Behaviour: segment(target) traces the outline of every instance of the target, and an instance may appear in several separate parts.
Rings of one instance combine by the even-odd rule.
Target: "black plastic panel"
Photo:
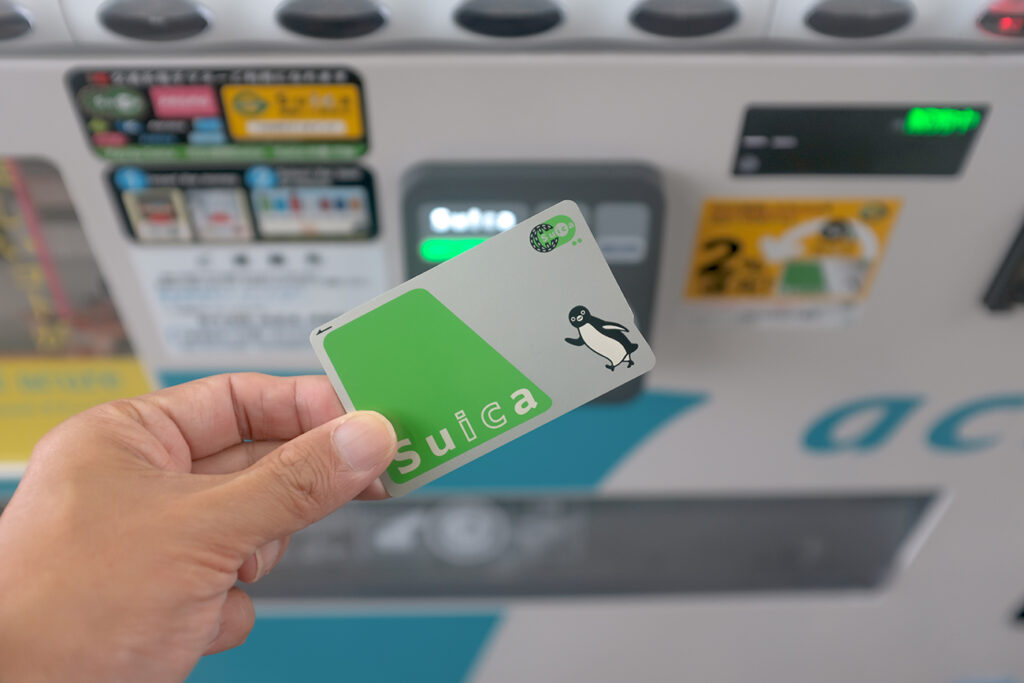
[[[469,0],[458,8],[455,15],[456,22],[464,28],[473,32],[494,37],[521,37],[542,33],[556,27],[562,21],[562,13],[558,6],[550,0]]]
[[[694,37],[713,34],[723,30],[734,24],[739,19],[739,13],[733,3],[726,0],[646,0],[635,8],[630,17],[630,21],[638,28],[652,34],[670,37]]]
[[[335,39],[354,38],[372,33],[385,25],[386,19],[384,12],[378,5],[370,0],[291,0],[280,7],[277,13],[279,23],[292,32],[309,37]]]
[[[7,0],[0,0],[0,40],[8,40],[20,37],[30,32],[33,27],[25,11],[18,5]]]
[[[955,175],[960,171],[987,114],[987,106],[970,104],[947,105],[926,104],[912,106],[846,107],[824,106],[753,106],[747,110],[734,166],[735,175],[808,174]]]
[[[910,24],[914,17],[913,5],[905,0],[826,0],[814,8],[806,17],[806,24],[814,30],[828,36],[844,38],[866,38],[879,36],[894,32]]]
[[[174,41],[192,37],[204,31],[209,25],[204,13],[198,5],[188,0],[114,0],[102,6],[99,15],[101,23],[112,32],[134,39],[153,41]]]
[[[1018,233],[983,298],[983,302],[989,310],[999,312],[1008,311],[1020,304],[1024,304],[1024,226]]]
[[[250,589],[254,596],[264,598],[488,597],[689,593],[877,588],[886,580],[896,564],[898,553],[932,500],[929,494],[854,497],[640,499],[560,498],[402,500],[352,505],[294,537],[286,557],[273,573]]]

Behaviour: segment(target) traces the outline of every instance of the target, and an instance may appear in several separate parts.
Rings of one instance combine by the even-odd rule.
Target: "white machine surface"
[[[79,221],[128,341],[77,349],[1,337],[0,421],[14,419],[29,390],[11,377],[35,367],[38,391],[93,391],[111,369],[92,377],[84,364],[133,352],[152,387],[223,371],[315,372],[307,330],[556,201],[580,202],[659,360],[645,382],[583,408],[400,501],[352,506],[298,537],[276,573],[254,588],[259,623],[245,647],[203,661],[191,680],[602,681],[1021,683],[1024,679],[1024,371],[1020,366],[1024,293],[1021,164],[1024,154],[1024,3],[939,0],[649,2],[673,37],[643,30],[634,0],[536,2],[342,2],[359,21],[330,23],[345,37],[307,37],[281,27],[287,2],[206,0],[200,6],[175,0],[177,39],[118,35],[97,17],[124,2],[20,0],[0,3],[0,36],[25,28],[0,46],[0,201],[3,237],[27,229],[58,320],[97,314],[76,297],[70,242],[51,236],[47,256],[39,254],[41,223]],[[28,325],[14,298],[32,300],[10,254],[0,249],[5,288],[2,325]],[[10,453],[0,459],[12,488],[23,463]],[[327,116],[326,95],[342,97],[348,113]],[[45,209],[63,179],[65,208]]]

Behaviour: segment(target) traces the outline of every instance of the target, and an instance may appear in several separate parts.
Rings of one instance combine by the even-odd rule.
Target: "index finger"
[[[255,373],[235,373],[213,376],[158,391],[138,399],[155,407],[168,418],[188,447],[193,461],[247,440],[289,440],[343,414],[344,410],[326,376],[279,377]]]

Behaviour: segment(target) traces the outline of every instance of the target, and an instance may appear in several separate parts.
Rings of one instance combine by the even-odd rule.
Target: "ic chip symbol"
[[[530,245],[537,251],[541,253],[546,253],[555,249],[559,243],[559,239],[555,231],[555,227],[547,223],[543,223],[536,226],[531,230],[530,237]]]

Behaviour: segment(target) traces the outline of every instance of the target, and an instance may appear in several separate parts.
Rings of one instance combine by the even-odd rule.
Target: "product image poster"
[[[400,450],[383,478],[391,495],[405,494],[652,369],[654,354],[636,328],[634,317],[577,205],[566,200],[311,331],[311,343],[347,410],[378,410],[394,423]]]
[[[134,357],[125,332],[58,172],[50,163],[34,159],[0,158],[0,303],[0,455],[0,473],[17,473],[24,464],[37,440],[59,422],[98,403],[143,393],[150,390],[142,369]]]
[[[712,199],[705,202],[698,227],[685,293],[689,301],[711,305],[749,321],[835,324],[848,321],[867,298],[902,203],[893,198],[845,199]]]
[[[168,167],[119,166],[109,174],[111,187],[121,206],[127,230],[139,244],[198,243],[241,243],[261,241],[367,240],[377,232],[374,206],[372,177],[359,166],[336,164],[257,164],[252,166]]]
[[[267,161],[343,161],[364,155],[368,147],[361,81],[350,70],[336,67],[292,67],[227,69],[169,68],[96,69],[73,71],[68,76],[69,88],[89,140],[99,156],[112,161],[136,163],[157,162],[198,162],[239,163]]]

